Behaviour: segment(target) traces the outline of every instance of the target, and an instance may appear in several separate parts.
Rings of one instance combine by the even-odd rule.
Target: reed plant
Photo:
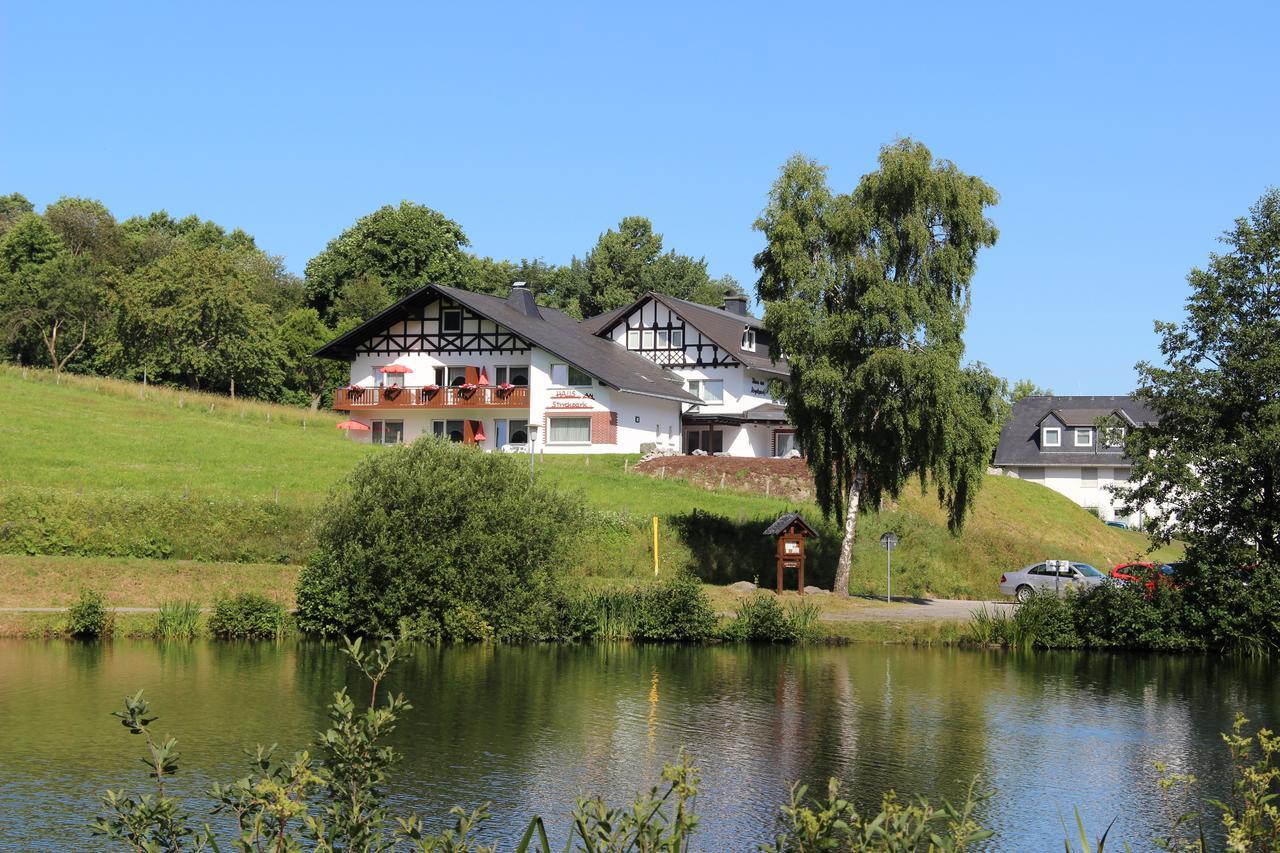
[[[201,607],[198,601],[177,599],[160,603],[154,633],[155,638],[167,640],[189,640],[198,637],[200,629]]]

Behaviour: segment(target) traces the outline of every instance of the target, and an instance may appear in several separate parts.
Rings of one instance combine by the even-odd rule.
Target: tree
[[[798,155],[786,162],[756,225],[768,243],[755,259],[758,296],[765,306],[764,324],[790,362],[791,380],[779,389],[814,477],[817,499],[825,515],[834,513],[845,527],[833,592],[846,596],[859,508],[878,504],[884,494],[895,498],[910,478],[933,483],[954,532],[963,524],[997,439],[1001,383],[980,365],[962,369],[962,334],[969,303],[969,289],[979,249],[994,244],[998,233],[984,211],[998,200],[994,189],[945,161],[935,161],[925,145],[905,139],[881,149],[878,170],[864,176],[850,195],[833,194],[828,188],[824,166]]]
[[[1020,379],[1015,382],[1009,390],[1008,397],[1010,403],[1015,403],[1027,397],[1036,396],[1053,396],[1053,389],[1043,388],[1035,384],[1031,379]]]
[[[577,273],[575,299],[580,317],[591,317],[629,303],[645,292],[654,291],[705,304],[720,306],[726,290],[741,291],[731,276],[716,280],[710,278],[704,258],[695,259],[670,251],[663,254],[663,235],[653,232],[651,220],[640,216],[628,216],[621,220],[616,230],[611,229],[602,234],[583,262],[573,265]]]
[[[115,370],[126,375],[141,375],[144,369],[150,377],[199,389],[247,394],[270,399],[278,395],[283,377],[283,354],[268,310],[252,298],[253,279],[241,263],[239,252],[185,246],[127,278],[122,284],[114,324],[114,337],[107,357]]]
[[[315,410],[326,393],[343,384],[348,377],[348,366],[336,360],[314,358],[312,354],[335,336],[335,331],[324,324],[313,308],[300,308],[289,314],[280,325],[279,334],[283,357],[285,401],[308,405]]]
[[[370,274],[363,274],[344,283],[331,310],[331,318],[340,324],[352,320],[357,324],[368,320],[389,306],[393,300],[377,276]]]
[[[362,276],[376,276],[395,300],[430,282],[459,283],[466,281],[471,269],[471,258],[463,249],[470,243],[459,224],[430,208],[403,200],[398,207],[385,206],[359,219],[356,224],[331,241],[321,253],[310,260],[306,266],[305,283],[309,304],[327,318],[344,285]]]
[[[1258,562],[1259,556],[1273,567],[1280,566],[1280,190],[1272,188],[1221,238],[1229,251],[1211,255],[1206,269],[1193,268],[1187,277],[1192,291],[1186,302],[1186,318],[1182,323],[1156,322],[1165,366],[1140,362],[1137,396],[1157,412],[1159,423],[1127,434],[1125,451],[1132,462],[1131,487],[1118,490],[1129,512],[1155,508],[1146,525],[1153,538],[1161,542],[1176,534],[1188,539],[1190,555],[1235,567]]]
[[[34,206],[26,197],[19,193],[13,193],[5,196],[0,196],[0,238],[23,215],[34,212]]]
[[[73,197],[63,197],[45,209],[44,218],[49,227],[60,236],[67,251],[74,257],[89,255],[101,261],[116,264],[122,260],[123,246],[123,235],[113,215],[100,201]]]

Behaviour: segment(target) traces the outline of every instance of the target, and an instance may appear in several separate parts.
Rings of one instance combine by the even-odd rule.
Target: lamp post
[[[880,542],[885,549],[887,554],[887,568],[886,572],[887,582],[886,603],[891,602],[891,562],[892,552],[898,543],[898,538],[896,534],[890,531],[883,534],[880,539]]]
[[[534,474],[534,459],[539,425],[530,423],[527,426],[529,439],[528,444],[528,450],[530,458],[530,475],[532,481]]]

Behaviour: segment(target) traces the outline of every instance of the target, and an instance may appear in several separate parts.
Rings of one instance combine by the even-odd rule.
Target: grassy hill
[[[103,559],[98,563],[34,560],[25,567],[6,559],[4,573],[38,590],[44,577],[61,588],[74,583],[77,571],[96,584],[119,573],[146,574],[158,585],[173,584],[173,565],[192,573],[223,571],[206,562],[295,565],[306,560],[309,519],[330,488],[365,454],[379,450],[348,440],[335,428],[336,415],[89,377],[66,377],[57,385],[47,372],[0,367],[0,392],[9,403],[0,431],[0,553]],[[759,532],[784,509],[798,509],[823,528],[807,576],[819,585],[830,584],[840,533],[807,503],[727,488],[715,489],[677,479],[656,479],[635,473],[623,457],[548,457],[536,459],[537,472],[582,495],[602,513],[566,575],[617,579],[651,576],[648,518],[660,515],[663,569],[690,566],[711,582],[772,577],[772,547]],[[1000,570],[1051,557],[1067,557],[1104,565],[1134,556],[1146,548],[1142,536],[1106,527],[1064,498],[1035,484],[992,477],[982,490],[974,516],[960,537],[951,536],[933,498],[908,493],[897,506],[861,518],[852,591],[883,593],[885,557],[875,541],[886,528],[898,531],[903,545],[894,554],[895,594],[990,597]],[[116,604],[148,603],[163,594],[154,587]],[[148,572],[146,561],[166,560],[164,571]],[[147,590],[134,576],[128,589]]]

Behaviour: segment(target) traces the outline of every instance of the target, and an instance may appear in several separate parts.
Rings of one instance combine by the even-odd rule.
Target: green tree
[[[105,263],[117,264],[121,262],[123,249],[123,235],[113,215],[100,201],[74,197],[64,197],[46,208],[44,218],[49,227],[61,237],[64,247],[73,257],[91,256]]]
[[[1053,390],[1036,385],[1031,379],[1024,379],[1016,380],[1010,388],[1008,394],[1008,399],[1010,403],[1015,403],[1025,398],[1033,396],[1053,396]]]
[[[606,231],[580,264],[573,264],[569,286],[581,317],[590,317],[627,304],[645,292],[654,291],[705,304],[720,306],[726,290],[741,291],[736,282],[729,276],[715,281],[709,277],[705,258],[694,259],[671,251],[663,253],[663,235],[654,232],[651,221],[642,216],[628,216],[621,220],[617,228]]]
[[[300,308],[288,315],[280,325],[279,336],[283,354],[285,401],[308,405],[313,409],[318,408],[325,395],[346,382],[348,376],[348,366],[344,363],[328,359],[314,358],[312,354],[335,336],[335,332],[323,323],[314,308]]]
[[[859,507],[876,506],[884,494],[895,498],[910,478],[932,483],[955,531],[963,524],[997,439],[1001,383],[982,366],[961,368],[962,337],[977,252],[995,242],[998,233],[984,211],[998,200],[993,188],[944,161],[935,162],[925,145],[903,139],[881,150],[878,170],[864,176],[851,194],[832,194],[822,165],[798,155],[787,162],[756,225],[768,243],[755,259],[758,297],[766,305],[764,323],[790,362],[791,381],[779,389],[815,479],[816,496],[823,511],[844,522],[844,534],[834,585],[835,594],[846,596]]]
[[[23,215],[34,212],[34,206],[26,197],[19,193],[0,196],[0,238]]]
[[[450,284],[465,282],[471,271],[471,259],[464,249],[470,243],[459,224],[430,208],[403,200],[398,207],[385,206],[359,219],[353,226],[331,241],[321,253],[310,260],[306,267],[305,282],[309,304],[327,318],[344,285],[362,276],[376,276],[392,297],[397,299],[430,282]]]
[[[240,262],[240,253],[185,246],[123,280],[117,303],[113,337],[106,358],[117,372],[127,375],[141,375],[145,369],[149,377],[198,389],[269,398],[277,397],[283,377],[283,355],[269,311],[252,298],[254,279]]]
[[[119,224],[125,245],[126,258],[124,264],[126,269],[134,270],[152,263],[184,246],[195,249],[207,249],[256,251],[257,247],[253,237],[240,229],[229,231],[216,223],[191,215],[177,220],[166,211],[161,210],[144,217],[133,217]]]
[[[1263,562],[1280,568],[1280,190],[1272,188],[1221,238],[1228,251],[1211,255],[1206,269],[1193,268],[1187,277],[1192,291],[1186,302],[1186,318],[1182,323],[1156,322],[1165,366],[1140,362],[1137,395],[1157,413],[1160,423],[1128,433],[1125,450],[1132,461],[1131,487],[1120,490],[1129,511],[1157,510],[1149,516],[1148,530],[1158,542],[1177,534],[1189,540],[1191,555],[1227,565]]]
[[[339,324],[353,320],[357,325],[372,318],[392,303],[392,298],[377,276],[372,274],[362,274],[344,283],[332,308],[331,318]]]

